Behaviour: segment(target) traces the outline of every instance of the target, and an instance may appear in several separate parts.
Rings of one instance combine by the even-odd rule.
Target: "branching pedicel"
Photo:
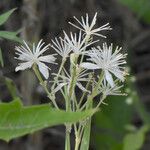
[[[16,53],[19,57],[14,57],[22,62],[16,67],[16,71],[20,70],[24,70],[32,67],[41,84],[44,88],[49,97],[53,104],[57,109],[60,109],[57,104],[57,100],[55,99],[55,95],[59,90],[62,95],[64,99],[66,111],[81,111],[95,107],[97,108],[103,103],[107,96],[112,95],[122,95],[120,89],[123,85],[122,84],[124,81],[126,73],[124,65],[125,63],[126,54],[120,54],[121,48],[117,47],[114,49],[112,43],[109,47],[105,42],[101,48],[101,46],[89,48],[95,43],[99,41],[95,41],[93,36],[97,36],[101,37],[106,38],[106,36],[102,35],[101,31],[107,30],[111,30],[109,23],[102,26],[94,29],[96,22],[97,12],[90,23],[88,13],[85,18],[81,16],[81,21],[75,17],[74,17],[77,22],[79,26],[70,22],[68,23],[78,29],[79,29],[79,33],[70,33],[70,37],[64,31],[64,37],[55,38],[51,44],[44,46],[44,42],[40,41],[36,47],[34,43],[31,50],[25,41],[24,46],[16,47]],[[78,150],[82,142],[83,135],[86,124],[82,121],[73,125],[69,124],[66,125],[66,142],[65,149],[70,150],[70,136],[71,128],[73,128],[75,132],[75,150]],[[51,89],[46,88],[48,83],[43,80],[48,79],[50,68],[44,63],[56,64],[55,59],[55,54],[43,56],[44,52],[48,51],[50,45],[62,58],[62,62],[58,72],[52,74],[55,76],[53,81]],[[100,99],[96,106],[93,103],[94,97],[99,95]],[[82,92],[81,96],[75,92],[77,87]],[[98,69],[100,71],[97,78],[94,71]],[[65,67],[66,61],[69,68],[69,71]],[[70,64],[68,64],[69,60]]]

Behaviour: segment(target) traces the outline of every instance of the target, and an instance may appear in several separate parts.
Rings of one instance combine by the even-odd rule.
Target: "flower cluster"
[[[45,46],[44,45],[44,41],[40,40],[36,47],[34,43],[31,49],[25,41],[23,46],[16,46],[16,54],[19,56],[15,58],[21,61],[23,61],[16,67],[16,71],[23,70],[30,68],[34,65],[37,65],[40,72],[44,77],[44,78],[48,80],[50,67],[49,67],[44,63],[56,64],[55,59],[56,61],[55,54],[51,54],[43,56],[44,52],[48,51],[49,46],[57,52],[62,58],[62,63],[58,72],[59,73],[52,73],[55,77],[53,82],[53,86],[52,91],[54,95],[57,91],[61,91],[63,95],[72,96],[69,98],[75,97],[75,88],[78,87],[82,92],[91,93],[95,90],[97,91],[94,93],[101,93],[106,96],[111,95],[120,95],[120,89],[123,85],[118,85],[118,83],[124,82],[126,74],[124,64],[126,64],[125,57],[126,59],[126,54],[122,54],[120,46],[114,47],[113,44],[109,45],[105,43],[101,46],[93,47],[94,43],[98,43],[98,40],[94,40],[94,36],[106,38],[100,31],[111,30],[111,28],[108,23],[100,27],[95,28],[97,17],[97,12],[93,18],[91,22],[87,13],[85,18],[81,16],[81,21],[75,17],[74,18],[80,26],[70,22],[68,23],[79,30],[78,34],[71,32],[69,36],[64,30],[64,37],[55,38],[51,43]],[[98,75],[103,74],[100,80],[95,82],[96,78],[94,80],[94,86],[88,85],[94,77],[89,78],[89,74],[94,74],[95,70],[100,70]],[[69,74],[64,67],[66,63],[69,69]],[[70,58],[70,64],[68,63],[67,58]],[[81,85],[84,81],[86,86]],[[96,88],[92,87],[99,86]],[[63,97],[66,98],[66,96]]]
[[[85,18],[81,16],[81,20],[74,17],[75,21],[77,21],[77,25],[70,22],[68,23],[80,31],[77,33],[72,33],[68,34],[64,31],[64,36],[51,40],[51,44],[46,45],[41,39],[37,45],[33,44],[30,48],[30,45],[24,42],[24,46],[18,46],[15,48],[17,57],[14,57],[20,61],[21,61],[15,70],[17,71],[22,70],[29,68],[33,69],[41,85],[47,94],[53,105],[56,109],[60,109],[60,107],[57,103],[56,99],[58,94],[62,96],[61,98],[64,102],[64,107],[66,112],[77,112],[94,108],[96,108],[92,110],[96,110],[102,104],[106,104],[104,100],[105,100],[107,96],[114,95],[126,95],[121,92],[122,84],[125,81],[126,69],[124,65],[126,64],[125,57],[126,59],[126,54],[122,54],[120,46],[114,47],[113,44],[109,45],[105,43],[101,46],[94,47],[95,42],[98,46],[98,40],[93,39],[96,36],[103,38],[107,38],[101,31],[112,30],[108,22],[100,27],[95,27],[97,19],[97,12],[93,18],[91,22],[87,13]],[[85,128],[86,125],[91,123],[90,120],[91,116],[86,120],[84,122],[80,120],[78,123],[70,124],[72,123],[66,124],[66,143],[65,147],[70,147],[69,137],[72,128],[74,128],[75,134],[75,150],[79,149],[79,147],[82,141],[84,131],[90,127]],[[58,72],[51,73],[53,78],[49,82],[45,82],[49,77],[49,72],[52,64],[56,64],[56,55],[61,56],[61,63]],[[46,52],[50,52],[48,50],[49,48],[53,49],[57,54],[50,54],[42,55]],[[95,97],[99,98],[98,102],[95,104],[92,103]],[[51,83],[51,88],[49,89],[50,85]],[[79,90],[80,92],[76,91]]]

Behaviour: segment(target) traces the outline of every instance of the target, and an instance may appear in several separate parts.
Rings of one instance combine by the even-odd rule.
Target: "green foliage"
[[[136,13],[138,17],[143,19],[145,21],[149,23],[150,23],[150,0],[119,0],[121,3],[129,7],[132,11]]]
[[[125,90],[128,94],[128,97],[113,97],[113,96],[107,99],[107,101],[109,105],[108,106],[104,106],[104,104],[101,108],[101,112],[97,113],[95,116],[96,128],[99,132],[94,133],[94,139],[96,144],[96,148],[102,150],[137,150],[141,148],[143,144],[146,132],[150,129],[148,128],[149,124],[149,115],[146,111],[142,103],[141,103],[137,93],[135,90],[134,84],[135,78],[131,76],[127,78],[127,84]],[[134,125],[131,125],[132,116],[134,115],[133,111],[135,107],[138,114],[143,122],[143,127],[142,127],[138,130],[135,131],[135,129]],[[129,128],[129,126],[132,133],[128,133]]]
[[[2,38],[6,39],[11,40],[22,43],[22,41],[18,36],[17,38],[17,34],[20,32],[16,31],[18,32],[3,31],[0,31],[0,38]],[[7,21],[10,16],[16,9],[16,8],[12,9],[11,10],[7,12],[2,14],[1,16],[0,14],[0,25],[2,25]],[[0,47],[0,61],[2,68],[4,65],[3,58],[2,55],[2,51]]]
[[[11,40],[22,43],[22,40],[18,37],[17,36],[18,32],[2,31],[0,31],[0,38],[2,38],[6,39]]]
[[[22,41],[18,36],[17,38],[17,34],[20,33],[18,31],[14,32],[8,31],[0,31],[0,38],[2,38],[15,41],[21,43],[22,43]],[[7,12],[2,14],[1,16],[0,14],[0,25],[2,25],[7,21],[10,16],[16,9],[16,8],[12,9],[11,10]]]
[[[123,150],[139,150],[142,146],[144,142],[146,132],[149,130],[148,126],[144,126],[142,127],[138,130],[135,131],[137,132],[132,133],[128,133],[124,138],[123,144],[124,144]]]
[[[117,97],[114,96],[107,98],[108,106],[103,105],[102,107],[101,105],[101,111],[96,114],[94,118],[95,123],[96,127],[96,132],[98,129],[98,132],[94,133],[93,134],[97,149],[104,150],[121,150],[123,138],[126,132],[126,126],[130,123],[132,115],[132,106],[126,104],[125,101],[126,97],[119,96]]]
[[[1,103],[0,106],[0,139],[2,139],[6,141],[8,141],[14,138],[30,133],[32,133],[38,130],[48,127],[61,124],[69,123],[73,123],[86,118],[92,115],[96,111],[94,110],[90,110],[83,112],[66,112],[61,110],[57,110],[52,108],[51,109],[49,104],[38,105],[30,106],[23,107],[21,102],[18,100],[16,100],[9,103]]]
[[[2,68],[4,65],[3,59],[2,52],[1,48],[0,47],[0,61]]]
[[[9,10],[8,12],[4,13],[1,15],[0,16],[0,25],[2,25],[7,21],[10,16],[16,9],[16,8]]]
[[[107,97],[105,102],[109,105],[102,105],[101,107],[101,111],[95,114],[94,120],[96,125],[96,132],[98,129],[98,132],[94,133],[94,139],[96,144],[96,148],[102,150],[122,150],[123,146],[123,139],[127,132],[126,128],[131,122],[133,114],[133,101],[129,104],[127,103],[127,99],[130,98],[133,100],[133,98],[132,92],[134,92],[133,83],[132,77],[128,77],[126,86],[125,86],[124,90],[130,89],[128,92],[127,90],[128,96],[111,96]]]

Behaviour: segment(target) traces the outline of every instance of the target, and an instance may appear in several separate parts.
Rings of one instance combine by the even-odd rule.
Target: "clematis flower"
[[[80,26],[78,26],[70,22],[68,23],[70,24],[76,28],[86,33],[87,37],[88,36],[94,35],[106,38],[107,37],[97,32],[99,32],[105,30],[111,30],[111,26],[110,28],[109,23],[106,24],[98,28],[93,29],[94,25],[95,26],[97,18],[97,13],[95,13],[95,14],[91,23],[90,25],[89,21],[89,17],[87,13],[86,16],[85,20],[82,15],[81,20],[80,22],[74,15],[74,19],[78,22]]]
[[[122,91],[120,90],[123,86],[124,85],[118,86],[116,82],[117,82],[117,80],[114,82],[114,86],[112,87],[107,83],[105,79],[104,78],[103,82],[102,82],[100,87],[99,88],[99,92],[102,93],[104,93],[102,94],[106,96],[111,95],[126,95],[120,92]]]
[[[99,46],[96,48],[92,48],[92,50],[86,52],[86,56],[87,55],[91,58],[87,59],[91,61],[92,62],[85,62],[81,63],[81,67],[88,69],[102,69],[104,72],[104,76],[107,81],[111,86],[112,87],[114,86],[114,82],[113,79],[112,74],[122,81],[124,81],[124,76],[126,75],[125,71],[125,67],[124,67],[120,65],[124,65],[126,62],[124,59],[126,58],[126,54],[121,54],[120,52],[121,48],[117,47],[116,48],[114,52],[113,51],[113,45],[107,46],[106,42],[105,44],[104,42],[102,50]]]
[[[37,45],[36,47],[34,42],[32,46],[32,48],[31,50],[29,46],[24,40],[23,43],[24,41],[24,46],[20,45],[22,46],[16,46],[15,49],[16,50],[15,54],[19,56],[14,58],[17,59],[23,62],[19,63],[15,70],[15,71],[24,70],[28,68],[30,68],[34,65],[32,64],[37,64],[37,65],[39,69],[39,70],[43,76],[47,79],[48,79],[49,75],[49,70],[50,68],[46,65],[44,64],[46,63],[50,63],[55,64],[55,59],[57,59],[53,56],[56,54],[47,55],[43,56],[43,53],[47,51],[49,48],[50,44],[49,44],[45,46],[44,47],[45,42],[44,44],[43,40],[40,40],[38,44]]]
[[[71,47],[67,44],[66,39],[61,39],[60,37],[58,41],[58,38],[55,38],[55,40],[52,40],[53,45],[50,46],[53,48],[61,57],[62,55],[62,57],[64,60],[67,56],[68,58],[68,56],[71,51]]]
[[[78,37],[76,33],[74,35],[71,31],[70,35],[70,39],[69,37],[64,31],[65,39],[65,40],[69,47],[71,47],[71,48],[73,52],[74,53],[78,55],[82,53],[84,51],[85,51],[86,48],[91,45],[95,43],[96,42],[98,42],[98,40],[90,42],[87,44],[85,44],[86,38],[82,39],[82,35],[80,30]]]
[[[54,90],[55,93],[59,91],[63,87],[66,85],[67,85],[68,93],[71,85],[71,77],[69,73],[64,69],[65,75],[60,75],[58,76],[62,79],[60,80],[58,80],[58,85]],[[86,72],[88,71],[84,69],[82,71],[81,70],[77,76],[76,86],[81,90],[85,92],[91,92],[89,91],[80,83],[83,82],[88,82],[89,80],[88,76],[90,72]],[[54,74],[52,75],[58,75],[56,74],[52,73]]]

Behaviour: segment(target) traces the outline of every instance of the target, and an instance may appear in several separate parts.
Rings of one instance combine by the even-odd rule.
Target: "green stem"
[[[77,137],[75,141],[75,150],[78,150],[79,148],[80,143],[80,139]]]
[[[52,86],[51,91],[53,91],[57,83],[58,78],[62,70],[65,63],[66,62],[66,59],[63,59],[54,82]],[[52,93],[53,93],[53,92]]]
[[[85,45],[87,45],[89,41],[90,38],[91,37],[86,35],[85,40],[86,38],[85,42]],[[82,63],[84,56],[85,55],[82,55],[80,61],[80,65]],[[84,52],[86,49],[85,47]]]
[[[103,101],[106,97],[106,95],[102,95],[102,97],[97,105],[95,109],[97,110],[99,107],[103,102]]]
[[[77,131],[76,132],[76,137],[75,150],[78,150],[81,142],[84,130],[84,125],[81,124],[83,123],[79,123],[79,126]],[[86,135],[86,137],[87,137],[87,136]]]
[[[71,79],[70,84],[69,93],[66,103],[66,111],[69,112],[71,111],[71,100],[74,88],[74,84],[76,75],[76,63],[74,64],[72,64],[71,69]],[[65,150],[70,150],[70,133],[68,129],[68,126],[70,125],[66,125],[66,137],[65,141],[66,139],[65,144]]]
[[[90,140],[91,126],[91,119],[90,117],[87,121],[87,123],[84,128],[83,134],[81,142],[80,150],[89,150]],[[91,102],[91,108],[92,106],[92,100]]]
[[[81,146],[80,150],[87,150],[89,149],[90,141],[91,126],[91,118],[92,120],[91,116],[87,121],[87,125],[86,123],[83,133],[82,142],[81,141]],[[89,95],[87,102],[88,100],[87,106],[86,104],[86,109],[91,109],[93,106],[93,100],[96,95],[97,95],[98,91],[98,89],[100,85],[103,80],[104,74],[104,72],[102,71],[99,78],[98,82],[96,86],[93,90],[90,96]]]
[[[55,100],[51,99],[51,95],[47,87],[46,81],[45,83],[44,80],[43,80],[41,75],[37,67],[37,65],[33,65],[33,69],[40,83],[43,87],[48,96],[52,102],[55,107],[55,108],[59,109],[59,108]]]
[[[78,107],[79,109],[81,105],[85,96],[87,92],[85,91],[82,95],[79,102]],[[91,73],[91,77],[90,75],[89,80],[87,84],[86,85],[86,89],[88,89],[90,85],[93,75]]]
[[[70,132],[68,130],[68,126],[66,124],[66,131],[65,144],[65,150],[70,150],[71,149],[70,146]]]
[[[74,124],[75,137],[75,150],[78,150],[80,142],[80,138],[79,135],[76,124]]]
[[[74,87],[75,89],[75,84],[77,79],[75,78],[77,78],[76,75],[76,66],[78,58],[79,57],[76,57],[74,62],[75,63],[71,64],[70,70],[71,74],[71,78],[69,90],[68,99],[68,108],[67,108],[70,112],[71,108],[71,99],[73,95]]]
[[[76,67],[74,65],[73,70],[71,80],[69,91],[69,98],[71,98],[73,93],[74,85],[76,74]]]
[[[103,81],[104,76],[104,72],[102,71],[100,75],[99,79],[96,86],[92,91],[92,92],[87,101],[86,108],[87,109],[89,109],[89,106],[91,106],[91,102],[96,95],[98,94],[98,90],[102,81]]]

